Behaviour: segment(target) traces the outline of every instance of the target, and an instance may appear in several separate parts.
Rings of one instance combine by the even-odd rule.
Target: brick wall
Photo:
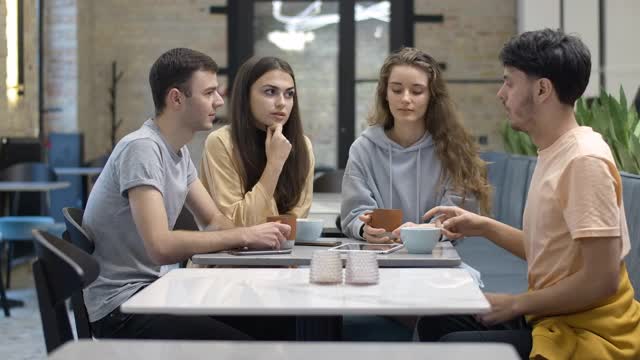
[[[105,0],[101,1],[80,1],[78,8],[78,32],[79,36],[78,65],[81,80],[78,84],[78,122],[85,135],[85,155],[88,160],[111,149],[110,137],[111,115],[109,111],[112,62],[116,61],[118,67],[124,74],[117,88],[117,118],[124,120],[117,134],[117,139],[138,128],[153,112],[153,104],[148,84],[148,73],[151,65],[162,52],[174,47],[189,47],[211,55],[221,67],[226,67],[227,57],[226,15],[209,15],[209,7],[213,5],[225,5],[227,1],[197,0],[184,1],[164,0]],[[202,142],[203,136],[199,136],[198,141]]]
[[[38,137],[38,91],[37,44],[37,18],[35,0],[26,0],[24,4],[24,15],[23,19],[24,37],[24,93],[15,104],[8,104],[6,93],[6,65],[0,67],[0,136],[7,137]],[[0,64],[6,64],[7,47],[6,42],[6,4],[3,0],[0,4]]]
[[[226,16],[209,14],[209,5],[226,5],[226,0],[204,1],[143,0],[135,1],[113,0],[98,1],[48,0],[45,11],[45,123],[49,130],[63,132],[80,131],[85,134],[85,156],[89,160],[111,149],[110,136],[111,115],[109,111],[112,61],[116,61],[124,75],[118,86],[117,101],[117,119],[124,119],[116,139],[134,130],[154,112],[147,80],[149,67],[159,54],[172,47],[187,46],[208,53],[222,66],[226,66],[227,55],[226,32]],[[440,24],[417,24],[415,28],[416,45],[448,64],[446,78],[456,80],[472,79],[490,82],[465,84],[451,83],[449,87],[467,124],[477,136],[487,136],[488,144],[484,148],[501,149],[497,128],[506,117],[495,95],[502,70],[497,58],[501,46],[516,30],[516,6],[513,0],[466,1],[460,0],[415,0],[415,14],[443,14],[445,21]],[[17,115],[7,116],[6,96],[0,96],[0,115],[6,119],[0,126],[4,135],[11,128],[11,134],[37,134],[37,94],[31,98],[25,97]],[[205,134],[199,134],[191,145],[197,161]],[[35,55],[37,47],[34,22],[28,49]],[[0,34],[4,34],[5,7],[0,7]],[[27,88],[37,89],[37,69],[34,65],[31,77],[33,84]],[[359,115],[368,111],[359,103]],[[5,78],[4,67],[0,67],[0,77]],[[7,50],[0,46],[0,56]],[[26,16],[34,21],[36,16]],[[4,91],[4,80],[0,87]]]
[[[476,0],[472,1],[462,0],[415,0],[414,10],[417,15],[440,14],[444,15],[444,23],[417,23],[415,27],[415,46],[434,56],[437,60],[447,64],[447,69],[444,74],[448,80],[453,80],[449,84],[449,90],[466,124],[477,137],[486,137],[487,145],[481,145],[482,149],[501,150],[503,146],[498,127],[507,119],[502,107],[496,96],[502,76],[502,67],[498,59],[499,52],[505,42],[516,33],[516,5],[514,0]]]
[[[78,39],[77,14],[78,0],[46,0],[44,14],[44,37],[43,42],[44,48],[43,75],[44,97],[43,122],[47,132],[60,132],[65,133],[78,132],[78,48]]]

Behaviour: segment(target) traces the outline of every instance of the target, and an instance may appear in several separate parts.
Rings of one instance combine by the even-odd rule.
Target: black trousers
[[[233,316],[218,317],[202,316],[188,316],[137,314],[123,314],[118,308],[103,318],[91,324],[93,333],[96,338],[127,338],[150,339],[177,339],[212,340],[295,340],[296,328],[295,317],[255,317]]]
[[[473,316],[463,315],[448,315],[446,316],[432,316],[420,318],[417,324],[418,335],[421,341],[466,342],[492,342],[507,343],[513,345],[522,359],[528,359],[531,351],[532,343],[531,328],[525,321],[523,316],[507,322],[488,327],[477,321]]]
[[[116,309],[105,317],[91,324],[93,335],[97,338],[129,338],[140,339],[221,340],[251,340],[250,336],[224,323],[207,316],[182,316],[147,314],[125,314]]]

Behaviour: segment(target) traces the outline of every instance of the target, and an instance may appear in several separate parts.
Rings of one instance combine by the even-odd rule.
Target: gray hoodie
[[[389,208],[402,209],[404,222],[422,223],[422,217],[426,211],[438,205],[461,205],[461,196],[453,192],[449,187],[449,181],[445,178],[444,185],[439,182],[442,169],[441,163],[436,154],[432,137],[427,133],[413,145],[405,148],[389,139],[381,126],[371,126],[351,146],[342,184],[341,224],[344,234],[352,238],[361,239],[359,233],[362,223],[357,217],[366,211],[378,208]],[[468,196],[463,207],[475,211],[477,207],[476,201]]]

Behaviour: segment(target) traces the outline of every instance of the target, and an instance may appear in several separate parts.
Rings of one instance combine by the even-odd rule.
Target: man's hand
[[[291,229],[289,225],[273,222],[261,224],[246,228],[244,239],[244,243],[247,248],[259,250],[266,249],[280,249],[282,244],[286,241],[290,233]]]
[[[365,212],[364,214],[359,216],[359,219],[365,224],[363,230],[363,239],[370,243],[378,244],[382,244],[393,243],[393,240],[388,237],[390,236],[384,236],[386,230],[382,228],[376,228],[369,226],[371,219],[371,212]]]
[[[508,321],[522,315],[517,309],[517,295],[507,294],[484,293],[485,296],[491,306],[490,312],[485,314],[477,315],[475,318],[485,325],[490,326]]]
[[[423,219],[429,219],[437,215],[442,215],[436,221],[442,223],[442,233],[449,239],[453,240],[468,236],[482,236],[486,230],[485,218],[477,214],[470,212],[458,207],[446,206],[437,206],[424,214]]]

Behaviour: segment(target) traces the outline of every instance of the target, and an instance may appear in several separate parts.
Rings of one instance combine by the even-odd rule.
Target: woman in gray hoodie
[[[342,185],[341,223],[344,234],[350,237],[376,243],[383,243],[393,241],[382,234],[386,231],[368,226],[371,219],[367,212],[377,208],[403,209],[404,222],[421,223],[423,214],[437,205],[455,205],[489,214],[490,187],[487,181],[485,165],[478,155],[472,137],[459,120],[437,63],[432,57],[417,49],[405,47],[387,57],[381,69],[376,94],[375,108],[368,120],[370,126],[351,146]]]

